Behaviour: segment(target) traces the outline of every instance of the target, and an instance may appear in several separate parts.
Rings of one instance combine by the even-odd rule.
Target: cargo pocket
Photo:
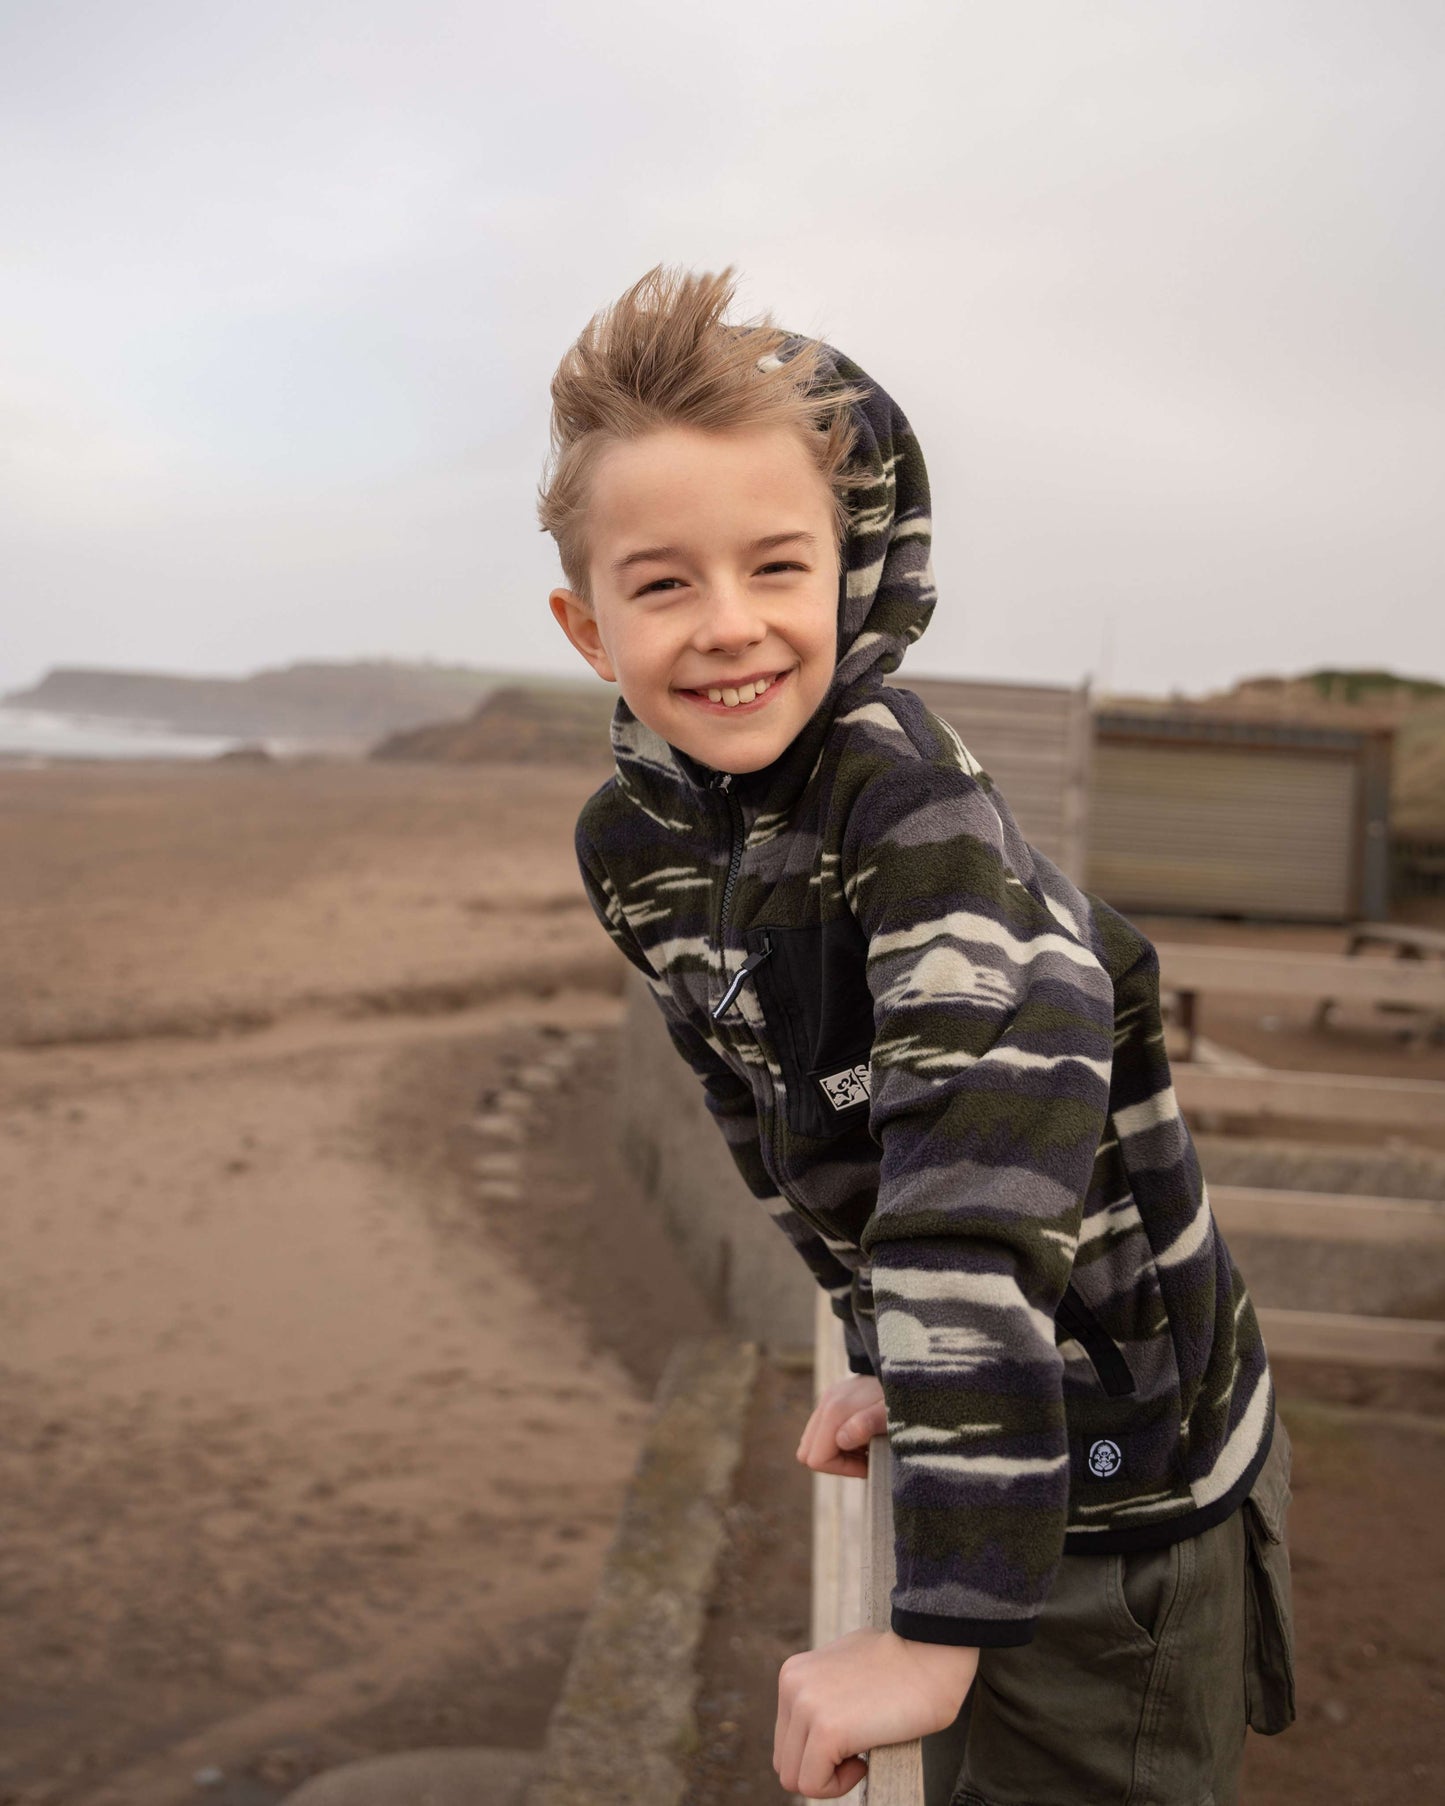
[[[1291,1578],[1285,1526],[1290,1497],[1291,1448],[1283,1423],[1276,1417],[1271,1451],[1243,1507],[1246,1533],[1246,1632],[1245,1675],[1247,1723],[1257,1732],[1275,1735],[1295,1721],[1294,1631]]]

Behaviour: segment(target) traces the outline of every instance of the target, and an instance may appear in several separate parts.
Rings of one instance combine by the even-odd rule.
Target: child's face
[[[835,667],[839,568],[832,495],[796,430],[782,427],[720,433],[669,426],[608,448],[594,470],[586,521],[592,606],[567,589],[553,590],[548,604],[574,645],[605,680],[617,682],[631,712],[670,743],[715,769],[743,773],[767,765],[792,741],[825,697]],[[752,701],[737,700],[736,685],[761,678],[771,681]]]

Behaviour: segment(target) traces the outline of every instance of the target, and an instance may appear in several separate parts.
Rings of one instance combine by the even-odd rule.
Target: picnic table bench
[[[1352,924],[1344,957],[1355,958],[1366,948],[1381,947],[1389,949],[1395,958],[1417,962],[1445,958],[1445,932],[1413,925],[1364,921]],[[1430,1040],[1445,1036],[1445,1011],[1393,999],[1377,1000],[1377,1007],[1386,1010],[1419,1012],[1423,1019],[1413,1031],[1407,1031],[1407,1038],[1422,1047]],[[1329,1021],[1337,999],[1328,995],[1319,1002],[1313,1021],[1315,1028],[1323,1028]]]
[[[1371,1002],[1425,1013],[1428,1021],[1439,1022],[1445,1013],[1445,959],[1438,966],[1426,963],[1433,931],[1397,928],[1390,924],[1358,923],[1358,934],[1404,934],[1419,950],[1412,956],[1385,960],[1353,957],[1349,954],[1318,954],[1163,941],[1157,944],[1162,987],[1178,995],[1180,1022],[1186,1034],[1186,1060],[1195,1058],[1196,997],[1199,991]]]

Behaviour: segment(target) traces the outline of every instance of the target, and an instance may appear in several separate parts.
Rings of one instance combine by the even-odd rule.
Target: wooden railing
[[[857,1628],[888,1629],[890,1620],[890,1597],[895,1578],[892,1509],[892,1457],[886,1434],[870,1439],[867,1476],[863,1481],[839,1475],[814,1474],[813,1571],[811,1642],[814,1649]],[[867,1806],[925,1806],[922,1743],[917,1739],[868,1751],[869,1775],[841,1799]],[[815,1310],[815,1397],[849,1373],[841,1326],[825,1294],[819,1290]]]

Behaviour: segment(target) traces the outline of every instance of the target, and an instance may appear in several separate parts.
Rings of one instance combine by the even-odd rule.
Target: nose
[[[709,588],[694,637],[694,645],[701,652],[720,652],[733,656],[764,639],[768,630],[754,599],[749,595],[746,585],[723,579]]]

